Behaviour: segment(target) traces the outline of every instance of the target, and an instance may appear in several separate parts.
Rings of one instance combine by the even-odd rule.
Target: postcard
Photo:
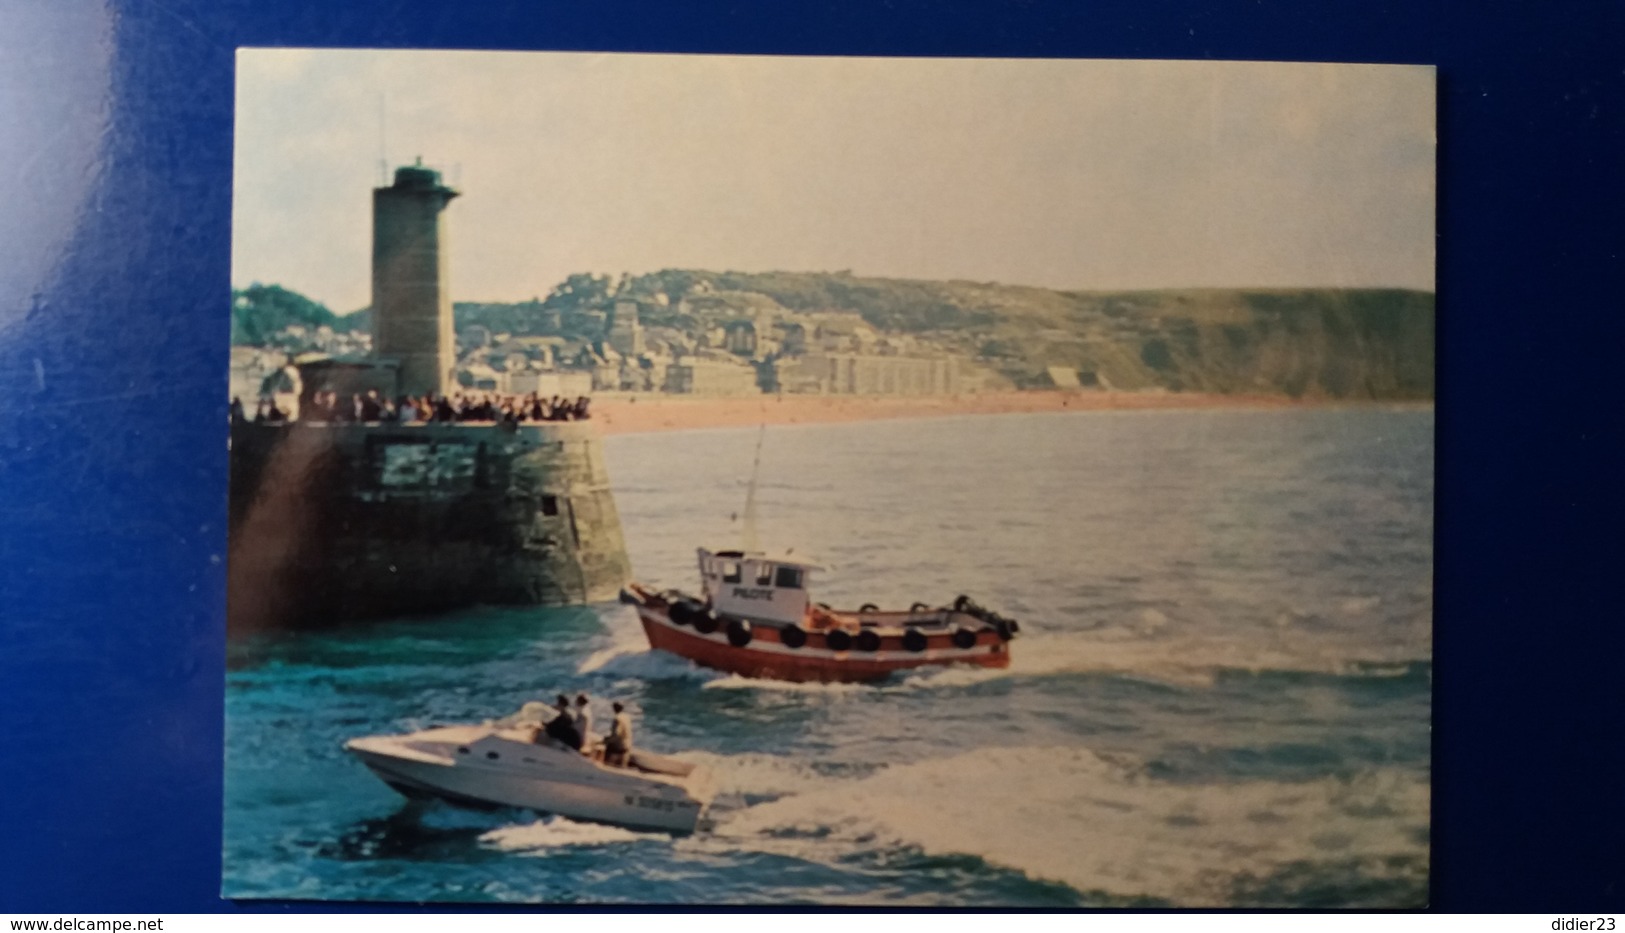
[[[238,53],[231,314],[231,477],[223,892],[229,898],[476,903],[981,907],[1405,908],[1426,905],[1429,890],[1433,569],[1435,73],[1428,67],[1306,63],[853,58],[245,48]]]

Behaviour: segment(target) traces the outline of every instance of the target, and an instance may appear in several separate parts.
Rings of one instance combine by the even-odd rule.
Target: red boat
[[[933,608],[919,602],[906,611],[882,611],[870,603],[856,610],[837,610],[811,602],[807,585],[810,575],[824,568],[792,557],[734,550],[714,552],[698,550],[703,596],[697,597],[675,590],[659,591],[633,582],[623,593],[623,601],[635,605],[652,647],[684,657],[704,666],[745,676],[804,682],[867,682],[881,679],[896,671],[935,665],[967,664],[1002,669],[1010,664],[1010,643],[1020,625],[961,596],[949,606]]]

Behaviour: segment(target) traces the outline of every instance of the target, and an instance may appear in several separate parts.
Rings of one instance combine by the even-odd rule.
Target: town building
[[[960,391],[959,360],[947,357],[910,357],[818,352],[796,357],[786,357],[777,361],[777,383],[785,392],[846,395],[949,395]]]
[[[690,356],[667,366],[662,390],[669,393],[705,395],[736,395],[759,394],[759,389],[756,367],[734,360]]]
[[[592,394],[593,386],[593,374],[587,371],[529,371],[508,375],[508,391],[513,394],[522,395],[536,394],[544,398],[550,398],[555,395],[571,398]]]
[[[629,298],[618,298],[614,303],[607,330],[606,342],[624,357],[637,357],[645,352],[644,336],[640,320],[640,309],[637,301]]]

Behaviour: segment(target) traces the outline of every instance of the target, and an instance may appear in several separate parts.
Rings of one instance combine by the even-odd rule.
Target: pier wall
[[[238,424],[232,429],[231,536],[228,560],[228,624],[233,632],[309,627],[347,620],[440,612],[476,605],[564,605],[612,600],[631,576],[599,437],[590,421],[507,426],[467,423],[387,425],[296,423],[286,425]]]

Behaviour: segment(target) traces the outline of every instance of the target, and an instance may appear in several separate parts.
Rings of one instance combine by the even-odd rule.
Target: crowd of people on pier
[[[512,424],[588,420],[590,400],[586,395],[571,399],[560,396],[543,397],[538,392],[527,395],[507,395],[489,392],[455,393],[448,397],[429,394],[418,396],[402,395],[392,399],[373,389],[342,400],[336,391],[322,390],[314,393],[302,410],[288,411],[281,406],[274,395],[265,395],[259,399],[253,418],[249,418],[240,397],[233,397],[231,404],[231,417],[234,422],[248,421],[282,423],[294,420],[323,423],[435,423],[492,422]]]

